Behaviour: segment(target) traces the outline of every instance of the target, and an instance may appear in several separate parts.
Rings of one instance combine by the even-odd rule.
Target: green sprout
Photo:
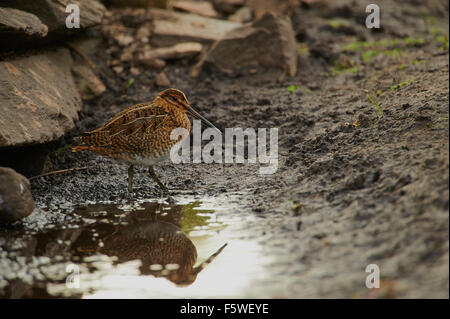
[[[373,104],[371,105],[374,105],[378,112],[381,117],[383,117],[384,114],[382,109],[381,108],[379,104],[376,100],[372,99],[368,93],[367,96],[368,100]]]
[[[397,56],[406,55],[410,53],[406,50],[400,50],[397,48],[392,49],[394,50],[387,50],[382,53],[386,55],[387,56]]]
[[[430,34],[434,36],[437,35],[441,33],[439,29],[435,27],[433,28],[429,31]]]
[[[380,53],[378,50],[369,50],[363,53],[363,58],[365,62],[369,62],[372,56],[374,56]]]
[[[436,37],[436,41],[440,43],[444,43],[444,45],[448,50],[449,46],[449,36],[447,35],[445,36],[438,36]]]
[[[412,65],[423,63],[426,61],[424,60],[419,60],[415,59],[410,62]]]
[[[391,85],[391,90],[394,91],[404,86],[412,84],[415,80],[416,79],[410,79],[412,80],[402,82],[396,85],[392,86]]]
[[[341,24],[339,21],[335,20],[331,20],[330,19],[329,24],[332,28],[338,28]]]
[[[288,89],[289,93],[292,93],[296,91],[299,87],[298,85],[292,85],[288,86]]]
[[[422,44],[426,41],[422,38],[418,38],[414,39],[415,38],[406,37],[404,40],[405,43],[409,45],[413,45]]]
[[[344,47],[344,50],[349,51],[356,51],[358,48],[358,46],[356,42],[352,42],[348,44]]]
[[[128,88],[134,83],[135,79],[132,77],[131,77],[128,82],[127,84],[127,88]]]
[[[340,74],[340,72],[335,66],[332,70],[332,75],[335,75],[333,76],[338,75]]]

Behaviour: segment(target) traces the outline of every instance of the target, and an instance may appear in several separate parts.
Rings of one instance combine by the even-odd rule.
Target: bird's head
[[[215,127],[212,123],[202,116],[190,105],[186,96],[183,92],[177,89],[171,88],[163,91],[159,93],[155,100],[159,100],[170,110],[175,110],[184,113],[186,113],[196,119],[203,121],[207,125],[215,129],[221,133],[221,131]]]

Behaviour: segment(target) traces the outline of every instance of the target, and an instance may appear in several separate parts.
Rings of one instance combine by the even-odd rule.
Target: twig
[[[79,171],[88,169],[88,167],[76,167],[74,168],[64,169],[50,172],[35,176],[29,178],[29,180],[35,179],[41,177],[53,175],[65,173],[73,171]]]

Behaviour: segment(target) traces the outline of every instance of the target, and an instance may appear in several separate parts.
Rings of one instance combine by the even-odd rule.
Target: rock
[[[201,2],[189,0],[178,0],[174,1],[171,1],[169,5],[171,7],[169,8],[177,9],[181,11],[183,11],[200,15],[213,18],[216,18],[218,15],[217,11],[215,11],[213,5],[209,2]]]
[[[96,0],[79,0],[75,1],[69,0],[35,0],[31,1],[27,0],[6,0],[2,2],[2,6],[22,10],[36,15],[48,28],[49,33],[56,31],[61,34],[69,32],[80,31],[75,28],[71,29],[66,27],[66,19],[69,13],[66,13],[66,7],[70,4],[78,4],[80,11],[80,28],[82,29],[94,26],[100,24],[104,13],[106,9],[100,1]]]
[[[246,0],[212,0],[213,5],[216,10],[227,14],[231,14],[235,12],[238,8],[244,5],[245,1]]]
[[[244,4],[252,10],[255,18],[258,19],[268,12],[272,13],[276,15],[288,15],[293,12],[297,8],[301,5],[299,0],[246,0]]]
[[[96,65],[90,60],[96,53],[101,41],[99,38],[90,38],[88,39],[82,39],[69,42],[68,44],[71,49],[75,51],[73,55],[73,64],[71,70],[75,84],[83,100],[89,100],[101,96],[106,90],[105,86],[95,73],[98,73]]]
[[[204,17],[194,14],[172,12],[167,10],[155,9],[150,9],[153,19],[153,28],[152,36],[150,40],[152,44],[157,47],[166,47],[174,45],[180,42],[199,42],[203,44],[209,44],[223,37],[229,31],[242,25],[241,23],[215,19]]]
[[[119,34],[115,36],[114,37],[114,38],[119,45],[123,47],[127,46],[133,42],[134,40],[134,39],[131,35],[123,34]]]
[[[247,22],[251,21],[252,17],[252,12],[250,8],[246,7],[242,7],[233,14],[228,17],[229,22],[230,21],[239,22]]]
[[[19,146],[48,142],[57,139],[74,128],[74,120],[78,119],[77,112],[81,110],[82,104],[71,75],[72,58],[68,49],[62,48],[44,52],[38,54],[0,62],[0,147]]]
[[[13,49],[24,44],[30,45],[45,38],[48,33],[48,27],[34,14],[12,8],[0,8],[0,43],[2,44],[0,47],[0,51]]]
[[[121,74],[123,72],[124,68],[121,66],[115,66],[112,68],[117,74]]]
[[[12,222],[27,216],[34,210],[35,204],[30,191],[30,184],[27,178],[10,168],[0,167],[0,224],[5,223]]]
[[[90,100],[98,97],[102,95],[106,90],[105,86],[95,74],[89,66],[85,65],[72,65],[72,71],[75,83],[80,94],[83,100]]]
[[[111,5],[116,7],[120,7],[131,8],[133,7],[138,8],[166,8],[166,4],[167,0],[103,0],[104,4]]]
[[[136,48],[130,49],[132,47],[128,47],[123,50],[121,55],[120,56],[120,61],[123,62],[128,62],[132,60],[133,58],[134,52]]]
[[[131,67],[130,69],[130,73],[131,75],[138,76],[140,73],[139,69],[134,67]]]
[[[106,9],[99,0],[80,0],[76,1],[64,0],[4,0],[2,3],[2,9],[3,14],[0,13],[0,25],[8,26],[5,28],[0,28],[0,39],[2,44],[1,49],[6,50],[22,46],[27,47],[33,47],[37,44],[45,44],[58,39],[65,39],[68,35],[79,34],[80,30],[100,24],[104,13]],[[67,5],[72,3],[77,4],[80,10],[80,28],[66,28],[66,19],[69,13],[65,13]],[[13,32],[10,31],[13,27]],[[22,30],[22,35],[19,30]]]
[[[136,32],[136,39],[141,41],[145,43],[147,43],[151,34],[151,24],[147,23],[143,23]]]
[[[147,60],[164,59],[162,60],[178,59],[187,57],[191,57],[197,55],[201,52],[203,47],[202,44],[195,42],[186,42],[180,43],[175,45],[171,47],[163,48],[157,48],[152,50],[148,50],[144,52],[140,55],[139,60]]]
[[[0,8],[0,28],[1,32],[0,35],[6,35],[4,33],[13,34],[17,37],[24,36],[24,40],[29,36],[34,36],[40,38],[45,37],[48,32],[48,27],[44,24],[41,21],[36,15],[30,13],[15,9],[11,8]]]
[[[148,60],[142,59],[144,60],[140,60],[141,63],[149,67],[156,69],[161,69],[165,67],[166,66],[166,62],[164,60],[158,59]]]
[[[160,72],[162,73],[158,74],[155,80],[158,87],[167,87],[171,85],[171,83],[167,76],[164,72]]]
[[[148,58],[149,55],[150,57],[150,53],[153,49],[148,45],[147,45],[142,48],[139,51],[137,58],[138,61],[146,66],[156,69],[161,69],[165,67],[166,63],[164,60],[156,58]]]
[[[281,68],[284,72],[283,74],[295,75],[297,70],[297,53],[295,35],[291,25],[290,19],[286,17],[277,17],[269,12],[260,19],[249,25],[243,26],[230,31],[220,40],[215,42],[199,62],[191,71],[191,76],[195,77],[199,74],[204,63],[211,63],[224,73],[232,74],[243,69],[254,69],[258,67],[276,67]]]

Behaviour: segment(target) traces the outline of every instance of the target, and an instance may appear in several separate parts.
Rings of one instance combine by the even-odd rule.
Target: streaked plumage
[[[82,145],[72,148],[73,151],[87,150],[123,161],[130,165],[128,172],[128,192],[132,193],[133,165],[144,165],[149,167],[150,174],[162,189],[167,190],[165,186],[160,182],[153,169],[153,165],[169,158],[171,148],[189,135],[180,136],[177,140],[170,140],[171,132],[177,128],[184,128],[188,133],[191,128],[190,121],[187,114],[202,120],[207,124],[215,128],[212,124],[197,113],[190,105],[184,93],[176,89],[168,89],[161,92],[152,102],[139,104],[128,107],[109,120],[101,127],[93,131],[84,133],[78,139]]]

